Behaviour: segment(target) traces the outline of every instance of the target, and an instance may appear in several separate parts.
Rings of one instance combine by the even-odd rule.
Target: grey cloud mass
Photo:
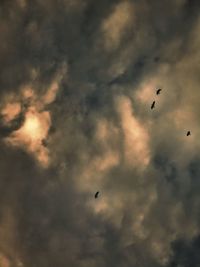
[[[199,250],[200,226],[200,142],[199,109],[200,37],[200,2],[196,0],[157,0],[153,1],[141,0],[57,0],[1,0],[0,5],[0,146],[0,267],[191,267],[200,266]],[[100,191],[99,197],[95,200],[94,193]],[[161,94],[156,95],[157,88],[162,88]],[[151,111],[151,104],[155,100],[155,108]],[[191,131],[191,135],[186,137],[187,131]]]

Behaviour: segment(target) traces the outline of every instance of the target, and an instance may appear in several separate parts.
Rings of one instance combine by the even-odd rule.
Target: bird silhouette
[[[160,94],[160,93],[162,89],[160,87],[156,92],[157,95]]]
[[[151,108],[152,110],[155,106],[155,102],[154,100],[151,106]]]
[[[99,192],[98,190],[95,194],[95,198],[98,198]]]
[[[191,135],[191,132],[189,130],[187,133],[187,136]]]

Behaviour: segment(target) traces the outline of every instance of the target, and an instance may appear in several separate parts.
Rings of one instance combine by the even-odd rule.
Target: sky
[[[0,267],[200,267],[200,245],[200,123],[199,92],[200,72],[200,2],[196,0],[100,0],[0,0],[0,7],[0,167]],[[162,88],[161,94],[156,94],[157,88]],[[151,110],[151,104],[155,100],[155,108]],[[94,194],[99,191],[99,197],[95,199]],[[186,136],[188,131],[192,132],[190,136]]]

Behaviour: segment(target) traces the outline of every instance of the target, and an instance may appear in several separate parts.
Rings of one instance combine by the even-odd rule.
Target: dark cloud
[[[181,266],[185,267],[186,266],[198,266],[200,261],[199,255],[198,250],[199,252],[200,241],[199,236],[194,239],[190,241],[181,240],[177,240],[177,241],[173,243],[173,258],[170,264],[170,267]]]
[[[0,2],[0,91],[1,95],[0,106],[1,117],[0,126],[1,146],[0,165],[0,266],[7,267],[17,266],[42,267],[57,266],[86,267],[125,267],[198,266],[199,232],[199,154],[200,144],[198,137],[200,131],[198,126],[199,112],[199,46],[200,40],[198,34],[200,25],[199,14],[200,5],[198,1],[177,0],[148,2],[144,0],[140,1],[48,0],[12,0]],[[96,191],[102,192],[97,200],[93,198]],[[150,104],[156,101],[155,110],[150,110]],[[159,88],[163,89],[158,97],[155,91]],[[186,138],[188,128],[193,135]],[[22,108],[17,111],[17,105]]]

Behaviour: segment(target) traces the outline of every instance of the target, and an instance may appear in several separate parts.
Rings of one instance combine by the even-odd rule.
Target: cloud
[[[2,110],[2,114],[4,118],[5,122],[5,123],[10,121],[14,119],[20,112],[21,111],[21,107],[19,103],[11,103],[13,104],[8,103],[4,109]]]
[[[118,111],[120,114],[122,127],[124,134],[124,156],[126,161],[129,166],[134,165],[144,167],[149,163],[150,158],[148,144],[148,134],[143,127],[132,114],[131,100],[124,98],[126,97],[122,97],[118,99],[117,107]]]
[[[20,102],[13,103],[9,103],[9,98],[5,100],[6,105],[1,112],[3,116],[4,122],[5,125],[11,123],[15,117],[21,113],[24,118],[23,122],[20,128],[12,132],[4,141],[10,145],[22,147],[29,152],[35,155],[39,162],[46,168],[49,164],[49,153],[48,149],[44,146],[43,141],[47,139],[49,130],[51,126],[51,116],[49,111],[44,111],[44,108],[55,100],[59,89],[59,84],[62,78],[66,71],[66,65],[64,64],[57,74],[50,86],[47,90],[43,95],[35,93],[34,89],[26,85],[26,86],[21,89],[21,99],[19,99]],[[27,104],[22,112],[21,106]],[[16,98],[13,94],[11,98]]]
[[[39,113],[33,109],[31,111],[31,109],[26,113],[25,117],[25,121],[21,128],[18,130],[12,133],[6,140],[7,143],[14,146],[23,146],[29,151],[36,154],[36,155],[38,159],[44,166],[49,164],[48,160],[49,162],[48,155],[48,150],[42,145],[42,141],[47,138],[48,131],[51,124],[50,117],[48,112],[43,112]]]
[[[150,4],[147,0],[137,1],[104,0],[100,1],[42,1],[38,0],[28,1],[16,0],[1,2],[0,34],[3,40],[0,45],[0,137],[1,154],[0,159],[0,263],[3,267],[22,266],[36,266],[40,267],[53,266],[107,267],[118,266],[164,267],[198,265],[198,258],[199,214],[200,201],[199,196],[199,106],[199,1],[175,0],[154,1]],[[150,110],[150,104],[156,100],[155,110]],[[156,95],[156,88],[163,88],[161,95]],[[96,191],[100,191],[99,199],[95,199],[94,195]],[[186,136],[187,130],[191,130],[191,136]]]
[[[130,24],[133,23],[134,14],[134,10],[133,7],[129,1],[125,1],[123,2],[119,2],[115,7],[114,5],[114,9],[110,15],[103,21],[102,26],[101,26],[104,37],[104,41],[105,49],[113,51],[114,50],[119,46],[121,39],[125,33],[127,27],[130,27]]]

